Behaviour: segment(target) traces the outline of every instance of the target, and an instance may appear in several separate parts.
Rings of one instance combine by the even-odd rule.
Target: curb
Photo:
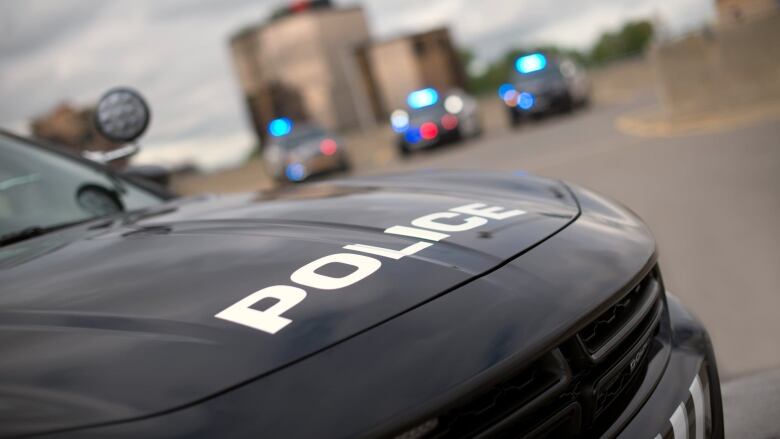
[[[646,108],[638,111],[620,116],[615,121],[615,127],[620,131],[626,134],[639,137],[670,137],[707,134],[733,130],[772,120],[780,120],[780,102],[773,102],[768,104],[746,108],[742,108],[729,112],[720,110],[683,117],[675,118],[669,116],[657,107]]]
[[[723,402],[726,437],[732,438],[757,439],[780,438],[780,420],[778,416],[780,412],[780,369],[773,369],[740,377],[723,382],[721,386]]]

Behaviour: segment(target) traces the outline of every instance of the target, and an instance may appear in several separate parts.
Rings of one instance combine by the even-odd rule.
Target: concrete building
[[[335,130],[345,130],[371,127],[376,119],[363,78],[362,68],[354,55],[357,48],[368,45],[370,39],[367,22],[360,7],[339,8],[331,7],[330,2],[321,0],[300,7],[302,3],[276,14],[269,22],[244,29],[231,38],[231,48],[240,83],[247,100],[247,105],[254,125],[260,138],[265,138],[267,122],[277,117],[286,116],[298,120],[309,120]]]
[[[407,95],[414,90],[430,86],[443,91],[465,86],[465,74],[447,29],[441,28],[379,42],[372,42],[364,12],[360,7],[333,7],[329,0],[313,0],[309,2],[297,2],[275,14],[268,22],[245,28],[231,37],[230,44],[235,66],[253,125],[260,139],[266,139],[268,122],[278,117],[289,117],[296,121],[311,121],[333,130],[367,129],[385,121],[391,111],[404,106]]]
[[[655,73],[662,103],[666,110],[675,117],[686,117],[714,111],[730,114],[746,109],[753,110],[780,103],[780,13],[769,13],[752,17],[749,22],[742,25],[721,25],[710,32],[693,34],[671,43],[657,46],[652,52]]]
[[[368,76],[375,108],[383,118],[395,109],[405,107],[407,96],[411,91],[427,87],[432,87],[440,91],[446,91],[453,88],[463,88],[465,84],[465,73],[450,37],[448,29],[440,28],[431,31],[400,37],[385,41],[373,43],[362,48],[358,53],[361,64],[369,66]]]

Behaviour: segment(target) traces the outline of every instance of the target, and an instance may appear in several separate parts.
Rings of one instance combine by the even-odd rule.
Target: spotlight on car
[[[112,89],[103,95],[99,101],[95,111],[93,123],[97,131],[104,137],[116,144],[122,145],[114,149],[106,151],[82,151],[82,156],[95,162],[105,164],[118,160],[128,158],[140,151],[140,147],[135,141],[145,132],[150,120],[150,113],[149,108],[142,96],[137,92],[128,88],[121,87]]]
[[[138,92],[128,88],[116,88],[109,91],[101,97],[95,111],[95,125],[100,134],[112,141],[118,143],[132,142],[142,135],[148,125],[150,117],[150,111],[145,101]]]

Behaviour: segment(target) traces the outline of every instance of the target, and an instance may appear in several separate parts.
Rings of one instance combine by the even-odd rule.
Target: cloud
[[[3,37],[0,41],[0,52],[7,56],[13,56],[35,50],[57,39],[68,35],[93,20],[104,4],[96,0],[75,0],[68,2],[54,2],[42,0],[29,0],[21,2],[14,2],[8,1],[0,3],[0,29],[3,29]]]
[[[22,31],[13,32],[9,51],[4,45],[0,61],[0,126],[18,128],[20,119],[28,119],[47,110],[60,101],[67,100],[81,104],[94,102],[105,90],[118,84],[138,88],[149,100],[155,116],[147,140],[150,144],[203,136],[232,135],[251,132],[245,123],[244,110],[227,49],[227,38],[232,31],[254,17],[264,18],[269,2],[234,1],[236,7],[226,8],[215,18],[213,2],[196,2],[193,6],[202,5],[205,10],[197,11],[183,2],[138,2],[124,1],[105,3],[93,10],[92,2],[79,3],[85,13],[61,12],[62,24],[47,15],[39,22],[38,9],[23,2],[11,14]],[[29,30],[44,24],[50,28],[49,36],[28,42]],[[17,45],[27,47],[25,51],[16,50]]]

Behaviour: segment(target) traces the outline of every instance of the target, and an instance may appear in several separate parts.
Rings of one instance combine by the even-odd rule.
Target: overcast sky
[[[0,0],[0,126],[19,132],[25,132],[28,119],[65,100],[79,104],[92,103],[102,92],[115,85],[129,85],[142,91],[152,105],[153,121],[145,140],[147,146],[193,142],[212,144],[252,141],[227,46],[227,38],[237,28],[264,19],[282,0],[76,0],[62,1],[40,0]],[[700,26],[713,18],[713,0],[336,0],[338,4],[363,4],[374,36],[381,38],[441,25],[450,25],[457,43],[473,49],[481,61],[491,60],[513,46],[545,42],[584,48],[589,47],[601,32],[614,29],[627,19],[645,17],[660,19],[667,31],[677,33]]]

